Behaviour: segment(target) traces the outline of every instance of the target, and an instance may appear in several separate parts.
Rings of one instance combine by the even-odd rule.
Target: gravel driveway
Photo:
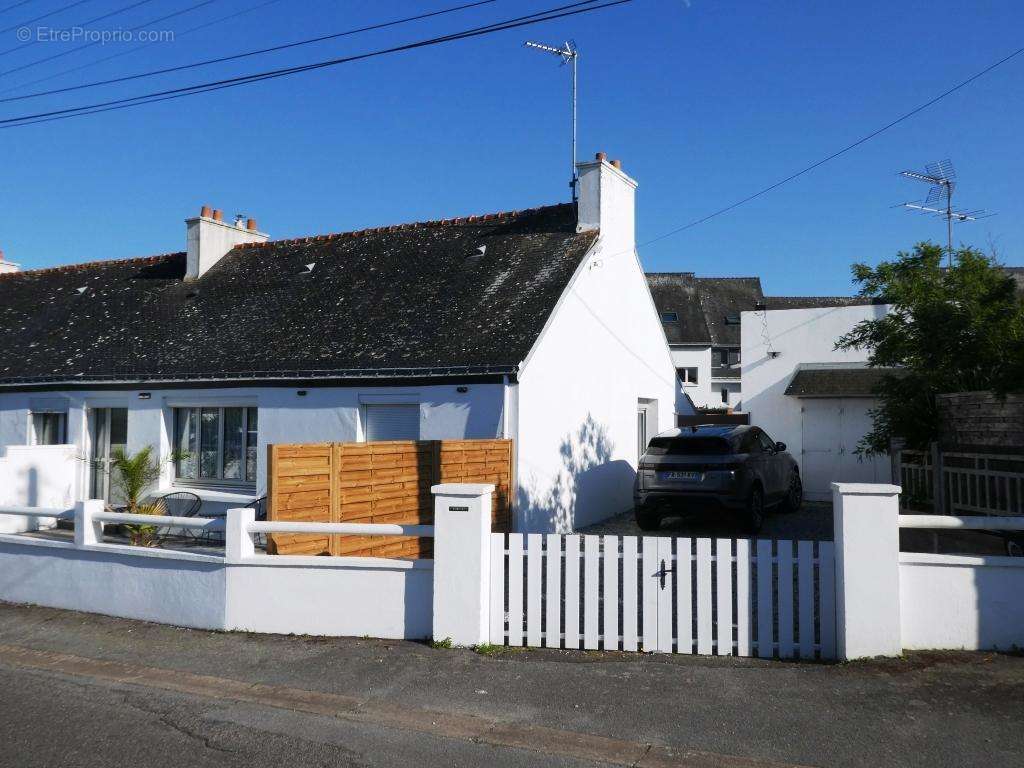
[[[580,530],[581,534],[612,534],[617,535],[680,536],[741,538],[747,536],[736,523],[719,513],[703,513],[663,519],[660,530],[653,532],[644,532],[636,525],[632,511]],[[832,504],[828,502],[805,502],[798,513],[789,514],[769,512],[764,525],[757,538],[807,540],[833,540]]]

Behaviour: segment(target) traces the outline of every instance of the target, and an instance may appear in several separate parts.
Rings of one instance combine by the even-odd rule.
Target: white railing
[[[941,515],[911,515],[901,514],[898,518],[898,524],[900,528],[914,529],[947,529],[1024,531],[1024,516],[982,516],[956,517]]]
[[[18,506],[10,506],[6,507],[0,507],[0,515],[18,515],[28,517],[54,518],[61,519],[73,519],[74,515],[74,508],[65,509],[57,508],[49,508]]]
[[[397,536],[434,537],[434,526],[430,525],[328,523],[272,521],[253,521],[246,524],[245,529],[247,533],[287,533],[333,535]]]

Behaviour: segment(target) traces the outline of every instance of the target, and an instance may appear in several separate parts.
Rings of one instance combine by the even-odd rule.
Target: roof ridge
[[[384,232],[403,231],[423,227],[433,227],[459,225],[468,223],[500,221],[523,215],[545,210],[571,206],[575,203],[557,203],[549,205],[539,206],[522,209],[444,219],[428,220],[381,226],[366,229],[306,236],[240,244],[234,248],[260,247],[294,243],[301,243],[332,240],[347,237],[359,237]]]
[[[154,255],[100,260],[32,269],[0,274],[0,279],[8,279],[19,275],[55,272],[70,272],[93,267],[115,264],[122,264],[135,262],[146,263],[154,263],[171,257],[187,255],[185,251],[178,251]]]

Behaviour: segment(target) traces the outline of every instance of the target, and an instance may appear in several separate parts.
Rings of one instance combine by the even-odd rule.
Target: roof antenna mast
[[[572,66],[571,95],[571,157],[572,165],[570,186],[572,193],[572,202],[576,202],[578,198],[578,179],[576,167],[577,119],[577,75],[578,49],[573,41],[566,41],[561,48],[530,41],[524,42],[524,46],[548,53],[561,57],[563,66],[571,62]]]
[[[956,172],[951,161],[948,159],[927,164],[924,172],[916,171],[903,171],[899,174],[906,178],[925,182],[931,185],[926,198],[922,203],[902,203],[903,207],[926,214],[931,214],[947,220],[947,231],[948,266],[953,267],[953,222],[973,221],[991,216],[981,209],[966,211],[955,210],[952,206],[952,198],[956,185]]]

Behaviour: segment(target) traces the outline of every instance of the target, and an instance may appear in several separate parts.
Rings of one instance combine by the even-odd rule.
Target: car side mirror
[[[787,445],[783,442],[777,442],[775,445],[776,452],[782,452],[786,451]]]

